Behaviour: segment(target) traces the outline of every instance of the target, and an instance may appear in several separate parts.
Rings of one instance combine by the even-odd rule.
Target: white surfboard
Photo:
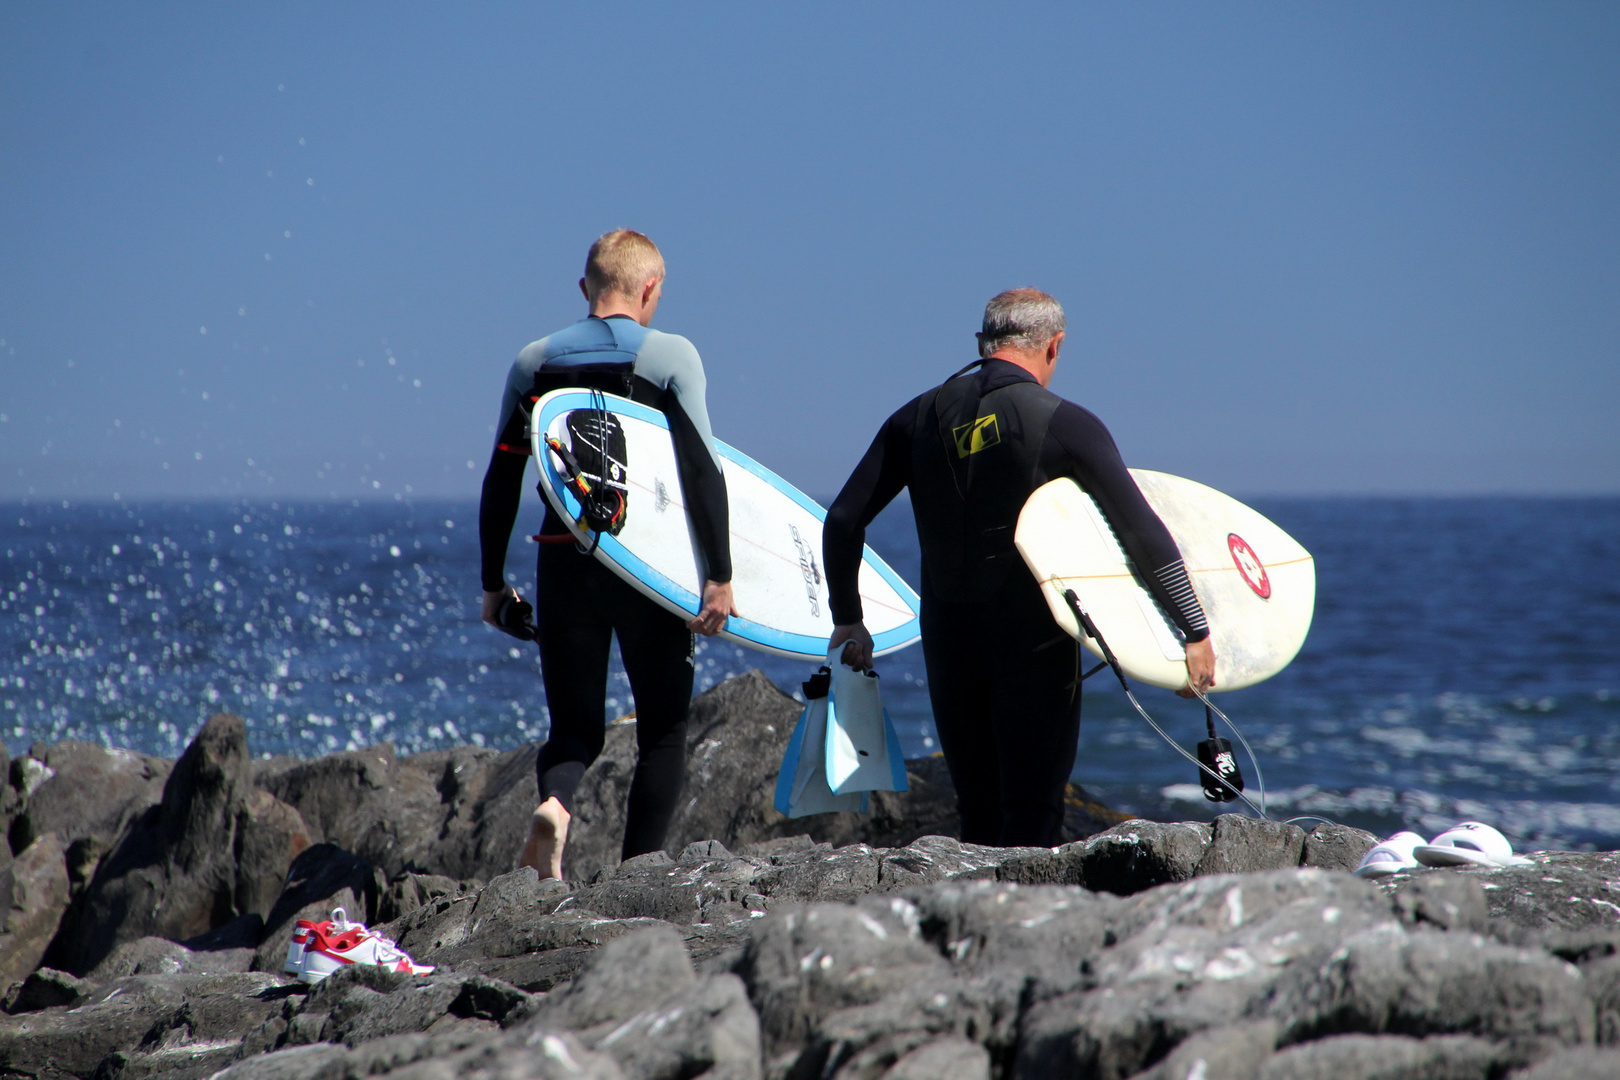
[[[1261,514],[1213,488],[1169,474],[1133,468],[1131,475],[1178,545],[1209,623],[1216,660],[1217,693],[1249,687],[1277,673],[1293,659],[1305,640],[1314,610],[1314,559],[1298,542]],[[1101,650],[1081,629],[1063,594],[1072,588],[1129,677],[1175,690],[1186,684],[1185,652],[1179,633],[1144,586],[1098,505],[1072,480],[1064,478],[1041,486],[1027,500],[1015,532],[1015,545],[1040,583],[1056,622],[1100,658]]]
[[[603,531],[594,556],[628,583],[671,612],[689,618],[698,612],[704,568],[689,523],[666,417],[658,410],[618,396],[567,388],[545,395],[533,407],[530,436],[545,496],[573,534],[587,547],[597,536],[579,523],[581,507],[544,440],[549,435],[577,453],[567,419],[572,412],[592,412],[602,402],[623,431],[625,458],[620,479],[627,502],[624,523],[616,535]],[[821,558],[824,509],[774,472],[724,442],[715,439],[727,488],[734,600],[739,616],[730,617],[722,636],[745,646],[778,655],[822,662],[833,627]],[[866,622],[878,656],[904,648],[920,638],[918,595],[868,546],[857,579]]]

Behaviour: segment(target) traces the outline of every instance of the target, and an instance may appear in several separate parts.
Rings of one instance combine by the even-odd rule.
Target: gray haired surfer
[[[662,848],[684,781],[687,714],[693,687],[693,632],[714,636],[733,614],[726,491],[706,412],[704,371],[697,351],[686,338],[649,329],[666,278],[663,258],[650,238],[623,228],[605,234],[592,245],[580,287],[590,307],[589,316],[524,348],[508,374],[494,449],[483,484],[480,513],[484,621],[523,639],[537,639],[551,727],[536,762],[540,797],[519,865],[534,866],[542,877],[560,877],[575,789],[604,746],[606,688],[610,647],[616,636],[635,700],[638,759],[628,795],[623,859]],[[592,388],[628,397],[661,410],[669,420],[686,507],[708,573],[696,618],[686,621],[662,609],[581,549],[549,505],[541,528],[533,625],[529,606],[504,580],[505,553],[517,512],[530,449],[528,430],[531,408],[542,395],[566,387]],[[600,451],[607,455],[608,433],[601,432]]]
[[[1057,477],[1073,477],[1097,502],[1137,567],[1149,568],[1147,586],[1184,635],[1189,684],[1203,690],[1215,685],[1215,659],[1204,616],[1175,543],[1128,473],[1110,433],[1095,415],[1047,390],[1065,337],[1065,317],[1058,301],[1036,289],[1015,289],[997,295],[987,305],[978,339],[981,360],[901,407],[886,421],[828,512],[824,532],[824,561],[835,628],[828,648],[846,644],[846,657],[864,666],[871,664],[871,644],[856,583],[867,525],[903,488],[910,488],[922,554],[921,625],[929,692],[940,742],[957,794],[963,841],[982,844],[1048,846],[1059,842],[1065,789],[1076,758],[1080,713],[1079,657],[1073,643],[1055,624],[1042,593],[1014,546],[1014,531],[1022,505],[1036,488]]]

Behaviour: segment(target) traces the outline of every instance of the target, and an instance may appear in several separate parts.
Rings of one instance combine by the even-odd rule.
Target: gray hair
[[[984,312],[982,330],[977,335],[981,357],[987,357],[1003,346],[1010,345],[1022,349],[1042,349],[1067,326],[1062,306],[1050,295],[1034,288],[1017,288],[1002,292],[989,301]]]

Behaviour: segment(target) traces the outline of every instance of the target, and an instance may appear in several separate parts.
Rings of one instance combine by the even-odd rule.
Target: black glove
[[[533,619],[533,606],[516,595],[508,594],[501,602],[497,612],[496,623],[502,631],[520,640],[527,641],[535,640],[537,632]]]

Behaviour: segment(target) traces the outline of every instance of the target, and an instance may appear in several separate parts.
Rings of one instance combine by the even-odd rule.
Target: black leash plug
[[[537,629],[533,620],[533,606],[514,594],[508,594],[500,603],[496,617],[498,628],[517,639],[525,641],[534,641],[537,635]]]
[[[1208,738],[1197,745],[1197,759],[1206,768],[1199,771],[1199,778],[1205,799],[1214,802],[1227,802],[1236,800],[1244,789],[1244,780],[1229,741],[1217,736],[1212,711],[1206,702],[1206,722]]]

